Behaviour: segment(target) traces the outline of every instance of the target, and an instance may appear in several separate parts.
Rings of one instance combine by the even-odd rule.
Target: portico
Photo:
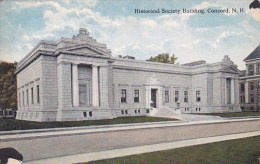
[[[160,108],[162,105],[162,87],[159,81],[154,77],[150,77],[146,84],[145,83],[146,100],[146,108]]]
[[[72,96],[73,102],[72,106],[74,107],[85,106],[94,107],[98,107],[100,106],[99,99],[99,85],[99,68],[97,65],[81,64],[83,63],[79,64],[72,64]],[[80,69],[77,68],[81,65]]]

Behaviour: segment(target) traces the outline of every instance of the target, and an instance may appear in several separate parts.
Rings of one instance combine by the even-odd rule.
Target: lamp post
[[[257,87],[257,98],[256,96],[257,100],[257,112],[260,110],[259,103],[260,96],[259,95],[260,91],[259,93],[260,87],[260,82],[259,80]]]

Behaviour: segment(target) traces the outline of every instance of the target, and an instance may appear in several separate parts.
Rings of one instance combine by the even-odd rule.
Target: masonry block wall
[[[53,121],[57,120],[56,119],[57,110],[58,106],[58,92],[57,73],[57,58],[54,56],[42,56],[42,88],[45,88],[43,89],[42,90],[42,107],[43,105],[42,112],[42,119]]]
[[[43,89],[42,84],[43,84],[42,80],[43,64],[42,65],[43,60],[42,57],[38,57],[38,58],[31,63],[31,64],[26,67],[18,74],[17,75],[17,90],[18,107],[17,118],[20,119],[40,121],[41,119],[41,112],[43,108],[42,99],[43,99],[43,95],[42,91]],[[37,93],[37,85],[39,88],[39,93]]]

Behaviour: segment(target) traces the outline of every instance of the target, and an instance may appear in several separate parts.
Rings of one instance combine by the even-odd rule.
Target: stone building
[[[102,119],[110,119],[118,117],[150,115],[152,109],[159,109],[166,108],[171,110],[178,109],[185,113],[198,113],[221,112],[240,111],[239,102],[239,72],[236,66],[226,55],[220,63],[208,64],[204,61],[200,61],[182,65],[167,64],[136,60],[132,56],[118,57],[112,57],[110,49],[107,49],[105,44],[101,44],[91,37],[86,29],[80,29],[78,35],[71,38],[62,38],[56,42],[42,41],[35,46],[19,63],[16,71],[17,75],[18,94],[18,108],[17,119],[25,120],[44,121],[56,121]]]
[[[242,71],[241,70],[239,81],[240,79],[240,99],[241,109],[244,110],[257,110],[257,108],[260,112],[260,45],[258,45],[258,47],[243,60],[246,62],[246,70]]]

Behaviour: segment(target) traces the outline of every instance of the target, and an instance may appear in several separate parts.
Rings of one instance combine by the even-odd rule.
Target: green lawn
[[[241,139],[226,141],[195,146],[181,148],[169,150],[150,153],[135,155],[130,156],[104,160],[89,162],[89,164],[259,164],[260,161],[258,159],[260,156],[260,136],[256,137],[253,137]]]
[[[40,129],[49,128],[68,127],[88,126],[93,125],[105,125],[120,124],[137,123],[150,122],[169,121],[173,121],[177,119],[163,118],[147,117],[141,116],[143,117],[126,117],[113,119],[105,120],[93,120],[79,121],[59,122],[40,122],[26,121],[11,119],[0,119],[0,131],[20,130],[31,129]]]
[[[199,115],[210,115],[224,117],[239,117],[254,116],[260,116],[260,112],[235,112],[231,113],[204,113],[206,114],[202,113]]]

